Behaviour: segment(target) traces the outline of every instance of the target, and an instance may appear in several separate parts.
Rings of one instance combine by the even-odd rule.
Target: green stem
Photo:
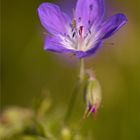
[[[82,84],[83,81],[85,76],[85,72],[84,59],[80,59],[80,66],[79,79]]]
[[[81,85],[83,83],[85,72],[84,64],[84,60],[82,59],[80,59],[80,68],[79,73],[78,80],[72,91],[71,97],[70,100],[67,111],[65,117],[65,122],[69,122],[68,121],[70,118],[72,113],[72,109],[73,110],[76,99]]]

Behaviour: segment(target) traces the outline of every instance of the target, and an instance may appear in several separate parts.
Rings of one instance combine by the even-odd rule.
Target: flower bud
[[[86,110],[84,116],[84,118],[87,118],[91,113],[95,114],[99,107],[101,102],[102,97],[101,92],[101,87],[97,79],[91,75],[89,75],[89,79],[87,85],[85,94],[86,106],[87,104]]]

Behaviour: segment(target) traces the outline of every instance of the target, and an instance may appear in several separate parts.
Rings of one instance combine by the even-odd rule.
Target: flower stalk
[[[65,118],[65,122],[68,122],[71,116],[74,106],[75,102],[76,102],[77,96],[79,92],[82,87],[85,77],[85,68],[84,59],[80,59],[80,66],[78,79],[72,91],[71,97],[69,103],[68,108],[66,112]]]
[[[81,83],[82,83],[85,77],[85,68],[84,59],[82,57],[80,60],[80,66],[79,79]]]

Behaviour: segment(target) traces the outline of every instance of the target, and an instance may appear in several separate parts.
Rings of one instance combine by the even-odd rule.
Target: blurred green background
[[[44,31],[40,24],[36,10],[42,0],[2,0],[1,5],[1,16],[2,33],[1,44],[2,48],[1,71],[1,85],[2,89],[1,100],[1,105],[2,109],[12,106],[22,106],[27,107],[31,106],[32,99],[36,96],[38,96],[45,91],[50,91],[53,100],[55,104],[59,104],[66,106],[70,96],[70,92],[77,77],[77,70],[78,68],[77,61],[71,58],[64,59],[64,56],[58,55],[43,51],[43,33]],[[94,57],[86,59],[87,67],[93,67],[101,84],[103,93],[103,101],[98,116],[97,120],[89,119],[89,123],[87,123],[87,128],[92,126],[95,140],[140,140],[140,1],[138,0],[114,0],[105,0],[107,8],[111,7],[111,13],[107,9],[108,16],[118,12],[125,13],[129,20],[128,24],[124,27],[106,42],[114,42],[113,48],[112,46],[105,47],[105,45]]]

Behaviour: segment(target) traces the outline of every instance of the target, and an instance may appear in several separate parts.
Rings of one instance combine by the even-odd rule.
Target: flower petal
[[[126,24],[128,20],[127,19],[125,15],[123,14],[117,14],[111,17],[106,21],[102,24],[101,29],[100,31],[99,31],[101,35],[101,39],[105,39],[109,37],[117,31],[124,25]]]
[[[97,50],[101,47],[102,43],[102,41],[98,41],[93,47],[85,52],[81,51],[77,51],[76,54],[76,55],[78,58],[82,58],[85,57],[90,56],[96,53]]]
[[[68,49],[61,45],[60,43],[60,39],[57,37],[53,37],[47,36],[45,40],[45,44],[44,49],[50,51],[60,53],[66,53],[74,51],[69,49]]]
[[[76,19],[78,23],[79,24],[83,24],[81,25],[87,27],[90,25],[90,26],[94,23],[96,22],[97,24],[97,21],[101,20],[104,14],[104,0],[78,0],[77,2],[76,9],[76,13],[75,11],[76,17]],[[78,25],[80,26],[82,26],[80,25]]]
[[[64,34],[67,30],[67,27],[69,20],[68,16],[65,13],[61,12],[60,8],[57,5],[49,3],[43,3],[39,6],[38,10],[38,14],[41,22],[44,28],[49,31],[49,32],[53,34],[58,33],[63,33],[64,31]]]

